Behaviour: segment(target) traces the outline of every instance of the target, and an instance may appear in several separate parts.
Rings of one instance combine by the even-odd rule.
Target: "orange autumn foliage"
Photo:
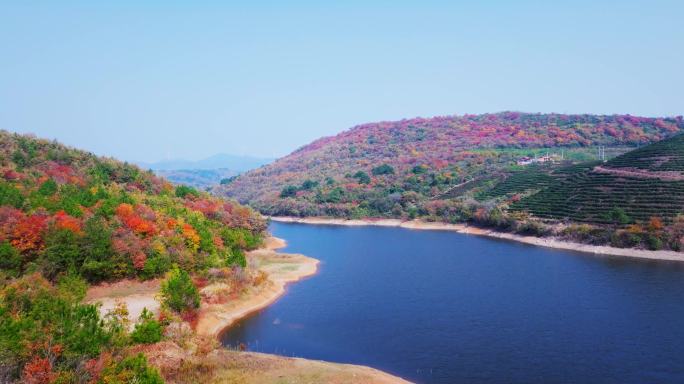
[[[124,219],[125,224],[132,230],[136,233],[141,234],[145,236],[150,236],[156,234],[156,228],[153,223],[147,220],[141,218],[137,216],[133,215],[128,217]]]
[[[135,214],[133,207],[129,204],[123,203],[116,208],[116,214],[127,227],[136,233],[146,236],[151,236],[156,234],[156,228],[153,222],[146,220]]]
[[[662,230],[664,226],[662,220],[658,217],[654,217],[649,218],[649,222],[648,226],[651,231],[657,231]]]
[[[131,204],[123,203],[121,203],[116,209],[116,215],[120,217],[125,217],[130,216],[134,214],[134,212],[133,208]]]
[[[184,224],[182,227],[182,233],[184,237],[185,237],[187,241],[189,246],[195,250],[199,247],[200,237],[192,226],[188,224]]]
[[[46,224],[47,218],[42,215],[35,214],[24,218],[13,228],[11,244],[21,252],[30,251],[35,251],[40,250],[43,246],[43,242],[42,235],[46,228]]]
[[[70,230],[75,233],[81,233],[81,224],[79,220],[69,215],[63,211],[60,211],[55,214],[54,218],[55,224],[57,228]]]

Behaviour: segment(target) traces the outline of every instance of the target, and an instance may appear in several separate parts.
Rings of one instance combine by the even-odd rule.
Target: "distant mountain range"
[[[271,162],[275,159],[267,158],[261,158],[246,156],[242,156],[226,154],[217,154],[202,160],[194,161],[179,159],[173,159],[150,163],[142,162],[136,163],[141,167],[145,169],[150,169],[155,171],[182,170],[203,170],[226,169],[239,173],[254,169]]]
[[[227,182],[230,178],[239,174],[239,172],[224,168],[215,169],[165,170],[155,170],[154,173],[158,176],[163,177],[175,184],[181,184],[191,186],[196,188],[203,189],[223,183]]]

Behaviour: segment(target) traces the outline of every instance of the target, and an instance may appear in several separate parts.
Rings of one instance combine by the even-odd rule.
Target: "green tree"
[[[372,170],[372,174],[375,175],[381,175],[394,174],[394,171],[395,172],[393,167],[387,164],[383,164],[381,165],[373,168]]]
[[[281,190],[280,197],[282,198],[291,197],[295,196],[298,190],[299,190],[296,186],[290,185],[288,185]]]
[[[21,268],[22,260],[19,251],[12,246],[9,242],[5,241],[0,243],[0,269],[1,269],[10,275],[16,277],[21,273]]]
[[[412,168],[412,173],[417,174],[421,174],[426,172],[428,168],[423,165],[417,165]]]
[[[46,197],[54,195],[57,192],[58,188],[57,184],[53,179],[49,179],[44,182],[41,185],[38,190],[38,191],[41,195]]]
[[[57,290],[60,296],[65,298],[71,302],[80,302],[84,299],[88,287],[86,281],[76,274],[70,273],[71,274],[66,274],[59,277],[57,283]]]
[[[80,249],[84,261],[80,271],[84,277],[90,281],[101,281],[111,277],[111,274],[114,267],[112,259],[114,255],[111,240],[112,235],[111,231],[101,218],[93,217],[86,221],[83,229],[84,233],[81,244]]]
[[[609,217],[614,224],[622,225],[627,224],[632,220],[630,218],[622,208],[615,207],[608,213]]]
[[[361,171],[357,171],[353,176],[360,184],[369,184],[371,181],[371,179],[369,175],[365,172]]]
[[[243,251],[239,249],[234,249],[229,252],[226,262],[229,266],[240,266],[244,269],[247,265],[247,261],[245,255]]]
[[[55,365],[68,369],[75,369],[77,365],[85,359],[97,356],[106,348],[110,347],[111,335],[104,327],[98,309],[95,305],[83,304],[76,300],[79,295],[63,295],[38,274],[33,274],[15,280],[0,291],[0,356],[4,368],[10,368],[14,375],[18,377],[21,367],[33,356],[32,346],[59,345],[63,352],[56,358]]]
[[[189,186],[183,185],[178,185],[175,190],[175,194],[177,197],[184,198],[189,195],[191,195],[195,197],[199,197],[199,192],[194,188]]]
[[[53,229],[47,232],[45,243],[45,247],[42,253],[42,267],[44,275],[50,279],[56,278],[58,274],[70,271],[77,271],[80,267],[82,263],[82,254],[79,245],[79,240],[76,234],[70,230],[66,229]]]
[[[138,323],[136,323],[133,331],[131,334],[131,340],[137,344],[152,344],[160,341],[162,337],[163,329],[160,323],[153,318],[153,314],[144,307],[139,319]]]
[[[171,262],[166,255],[155,255],[147,259],[144,266],[142,271],[140,273],[140,277],[143,279],[150,279],[161,275],[169,270],[171,266]]]
[[[319,184],[318,182],[313,180],[307,179],[302,184],[301,189],[304,190],[309,190],[315,188]]]
[[[200,299],[198,291],[191,279],[188,272],[174,265],[168,273],[166,278],[161,285],[161,293],[164,305],[178,312],[182,312],[191,309],[195,309],[199,307]]]
[[[336,187],[331,190],[324,198],[325,202],[336,203],[341,202],[344,196],[344,190],[340,187]]]
[[[148,365],[147,360],[143,354],[141,353],[134,356],[129,356],[114,364],[109,366],[103,370],[100,382],[104,383],[119,384],[131,383],[144,384],[163,384],[164,382],[157,369]]]
[[[4,181],[0,181],[0,206],[6,205],[11,206],[17,208],[21,208],[24,202],[24,198],[20,190],[13,185]]]

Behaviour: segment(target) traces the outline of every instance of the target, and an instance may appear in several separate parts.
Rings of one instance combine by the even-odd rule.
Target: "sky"
[[[347,1],[343,2],[281,1],[210,2],[206,1],[0,1],[0,129],[37,135],[101,154],[131,161],[153,161],[171,158],[200,159],[219,153],[279,158],[319,137],[332,135],[364,122],[510,110],[529,112],[583,113],[670,116],[684,114],[684,22],[684,2],[679,0],[507,1]]]

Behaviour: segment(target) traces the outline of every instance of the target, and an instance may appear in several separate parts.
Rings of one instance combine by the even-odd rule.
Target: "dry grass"
[[[158,366],[167,383],[174,384],[197,383],[209,384],[228,383],[257,384],[283,384],[288,383],[307,384],[330,383],[334,384],[351,383],[385,384],[406,382],[373,369],[359,366],[331,363],[247,352],[241,352],[225,349],[216,349],[209,352],[190,354],[187,349],[183,349],[165,342],[156,347],[151,347],[145,352],[152,363]]]

